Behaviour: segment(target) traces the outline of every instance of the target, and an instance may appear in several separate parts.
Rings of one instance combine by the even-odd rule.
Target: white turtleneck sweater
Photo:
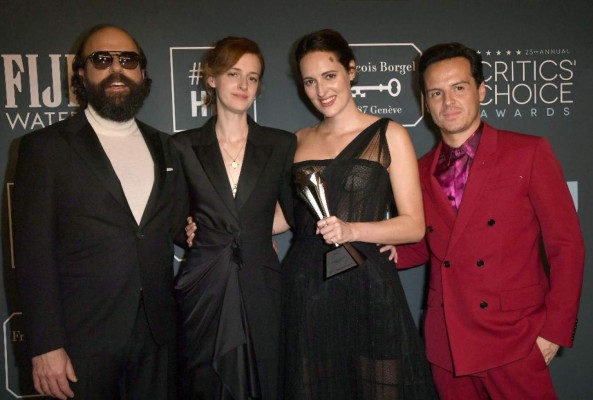
[[[154,181],[154,163],[147,146],[135,120],[133,119],[122,122],[117,122],[103,118],[89,105],[85,110],[85,115],[98,137],[103,148],[107,155],[124,191],[127,201],[137,223],[140,224],[141,219],[150,195]]]

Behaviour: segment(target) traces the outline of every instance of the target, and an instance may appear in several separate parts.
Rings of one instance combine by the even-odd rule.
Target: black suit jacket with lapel
[[[175,339],[175,306],[172,294],[173,272],[173,255],[172,234],[186,212],[187,195],[177,155],[170,146],[170,137],[138,121],[139,126],[154,162],[154,184],[140,224],[135,221],[115,172],[86,116],[82,112],[73,117],[24,136],[20,144],[14,191],[14,227],[15,263],[29,350],[33,356],[62,347],[71,355],[85,356],[95,353],[118,351],[129,340],[141,296],[144,302],[147,316],[155,340],[160,343]]]
[[[277,255],[272,246],[272,228],[275,204],[279,202],[289,223],[292,219],[292,196],[291,171],[296,143],[294,134],[281,130],[260,126],[249,118],[249,131],[237,194],[233,197],[215,131],[216,118],[212,118],[202,127],[175,135],[174,141],[180,155],[189,190],[191,215],[197,223],[197,236],[193,247],[187,254],[187,264],[180,270],[178,285],[191,285],[192,273],[198,280],[201,272],[211,267],[211,261],[223,258],[218,249],[233,247],[234,256],[243,265],[238,276],[258,360],[276,358],[278,354],[278,343],[280,316],[281,269]],[[186,303],[182,308],[192,308]]]

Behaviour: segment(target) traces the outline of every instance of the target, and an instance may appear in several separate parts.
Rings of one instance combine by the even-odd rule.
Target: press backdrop
[[[558,1],[545,0],[483,1],[386,0],[380,1],[351,0],[315,1],[208,0],[196,1],[92,1],[0,0],[0,93],[0,164],[4,177],[1,220],[2,238],[2,283],[5,295],[0,297],[0,318],[4,343],[2,350],[4,389],[0,388],[0,400],[34,395],[24,346],[27,336],[23,329],[14,280],[10,228],[10,198],[18,137],[67,117],[76,109],[67,84],[74,42],[83,30],[98,23],[113,23],[123,26],[136,37],[148,55],[148,71],[154,81],[152,92],[138,118],[168,133],[200,126],[210,115],[210,110],[202,106],[201,58],[206,48],[219,38],[229,35],[247,36],[260,43],[267,65],[263,90],[251,112],[260,124],[292,130],[315,123],[317,118],[299,95],[289,64],[290,49],[301,35],[327,26],[341,32],[355,48],[359,69],[359,84],[351,91],[362,111],[393,118],[408,127],[419,157],[435,145],[437,135],[422,111],[421,100],[414,85],[416,61],[422,50],[437,42],[460,41],[480,51],[485,65],[487,96],[483,106],[483,118],[494,126],[545,136],[550,140],[561,162],[579,214],[588,254],[592,253],[593,115],[591,95],[593,91],[593,7],[588,0]],[[587,262],[575,348],[564,350],[550,366],[560,399],[593,399],[593,280],[590,257]],[[421,321],[424,284],[424,267],[402,273],[410,305],[417,322]],[[278,239],[284,255],[291,236],[287,233]],[[31,227],[31,242],[35,242],[35,226]]]

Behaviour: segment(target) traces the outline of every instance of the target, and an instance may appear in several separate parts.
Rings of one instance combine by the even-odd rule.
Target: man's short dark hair
[[[469,62],[472,75],[478,87],[484,80],[482,61],[482,57],[474,50],[460,43],[453,42],[451,43],[444,43],[435,45],[426,50],[420,57],[418,66],[419,78],[419,84],[422,91],[424,94],[426,88],[425,87],[424,74],[429,66],[440,61],[458,57],[466,58]]]

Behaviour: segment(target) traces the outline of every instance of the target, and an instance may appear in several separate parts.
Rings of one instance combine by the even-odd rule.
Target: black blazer
[[[72,356],[84,356],[104,352],[118,351],[130,338],[142,291],[148,321],[156,341],[162,343],[175,338],[175,303],[172,295],[173,273],[173,256],[172,233],[186,211],[183,204],[187,197],[178,159],[170,146],[171,137],[137,121],[153,159],[155,180],[141,223],[137,224],[127,203],[123,190],[107,156],[83,112],[73,117],[24,136],[20,144],[14,191],[14,229],[15,263],[29,350],[32,357],[62,347]]]
[[[194,245],[187,255],[187,265],[182,267],[178,278],[189,286],[193,278],[184,274],[190,271],[198,277],[201,271],[211,268],[211,263],[224,257],[220,249],[233,247],[235,255],[243,265],[239,273],[239,279],[257,359],[277,358],[280,318],[281,266],[272,245],[272,229],[275,205],[278,200],[290,224],[292,217],[292,196],[291,171],[296,145],[296,137],[292,133],[259,125],[249,118],[249,131],[237,194],[233,197],[215,131],[216,118],[212,117],[203,127],[175,135],[174,142],[179,152],[186,177],[190,201],[190,212],[197,224],[198,229]],[[204,315],[190,309],[191,305],[182,303],[193,300],[186,299],[181,302],[186,315]],[[209,351],[197,347],[196,352],[205,353]],[[194,358],[191,349],[185,357]]]

